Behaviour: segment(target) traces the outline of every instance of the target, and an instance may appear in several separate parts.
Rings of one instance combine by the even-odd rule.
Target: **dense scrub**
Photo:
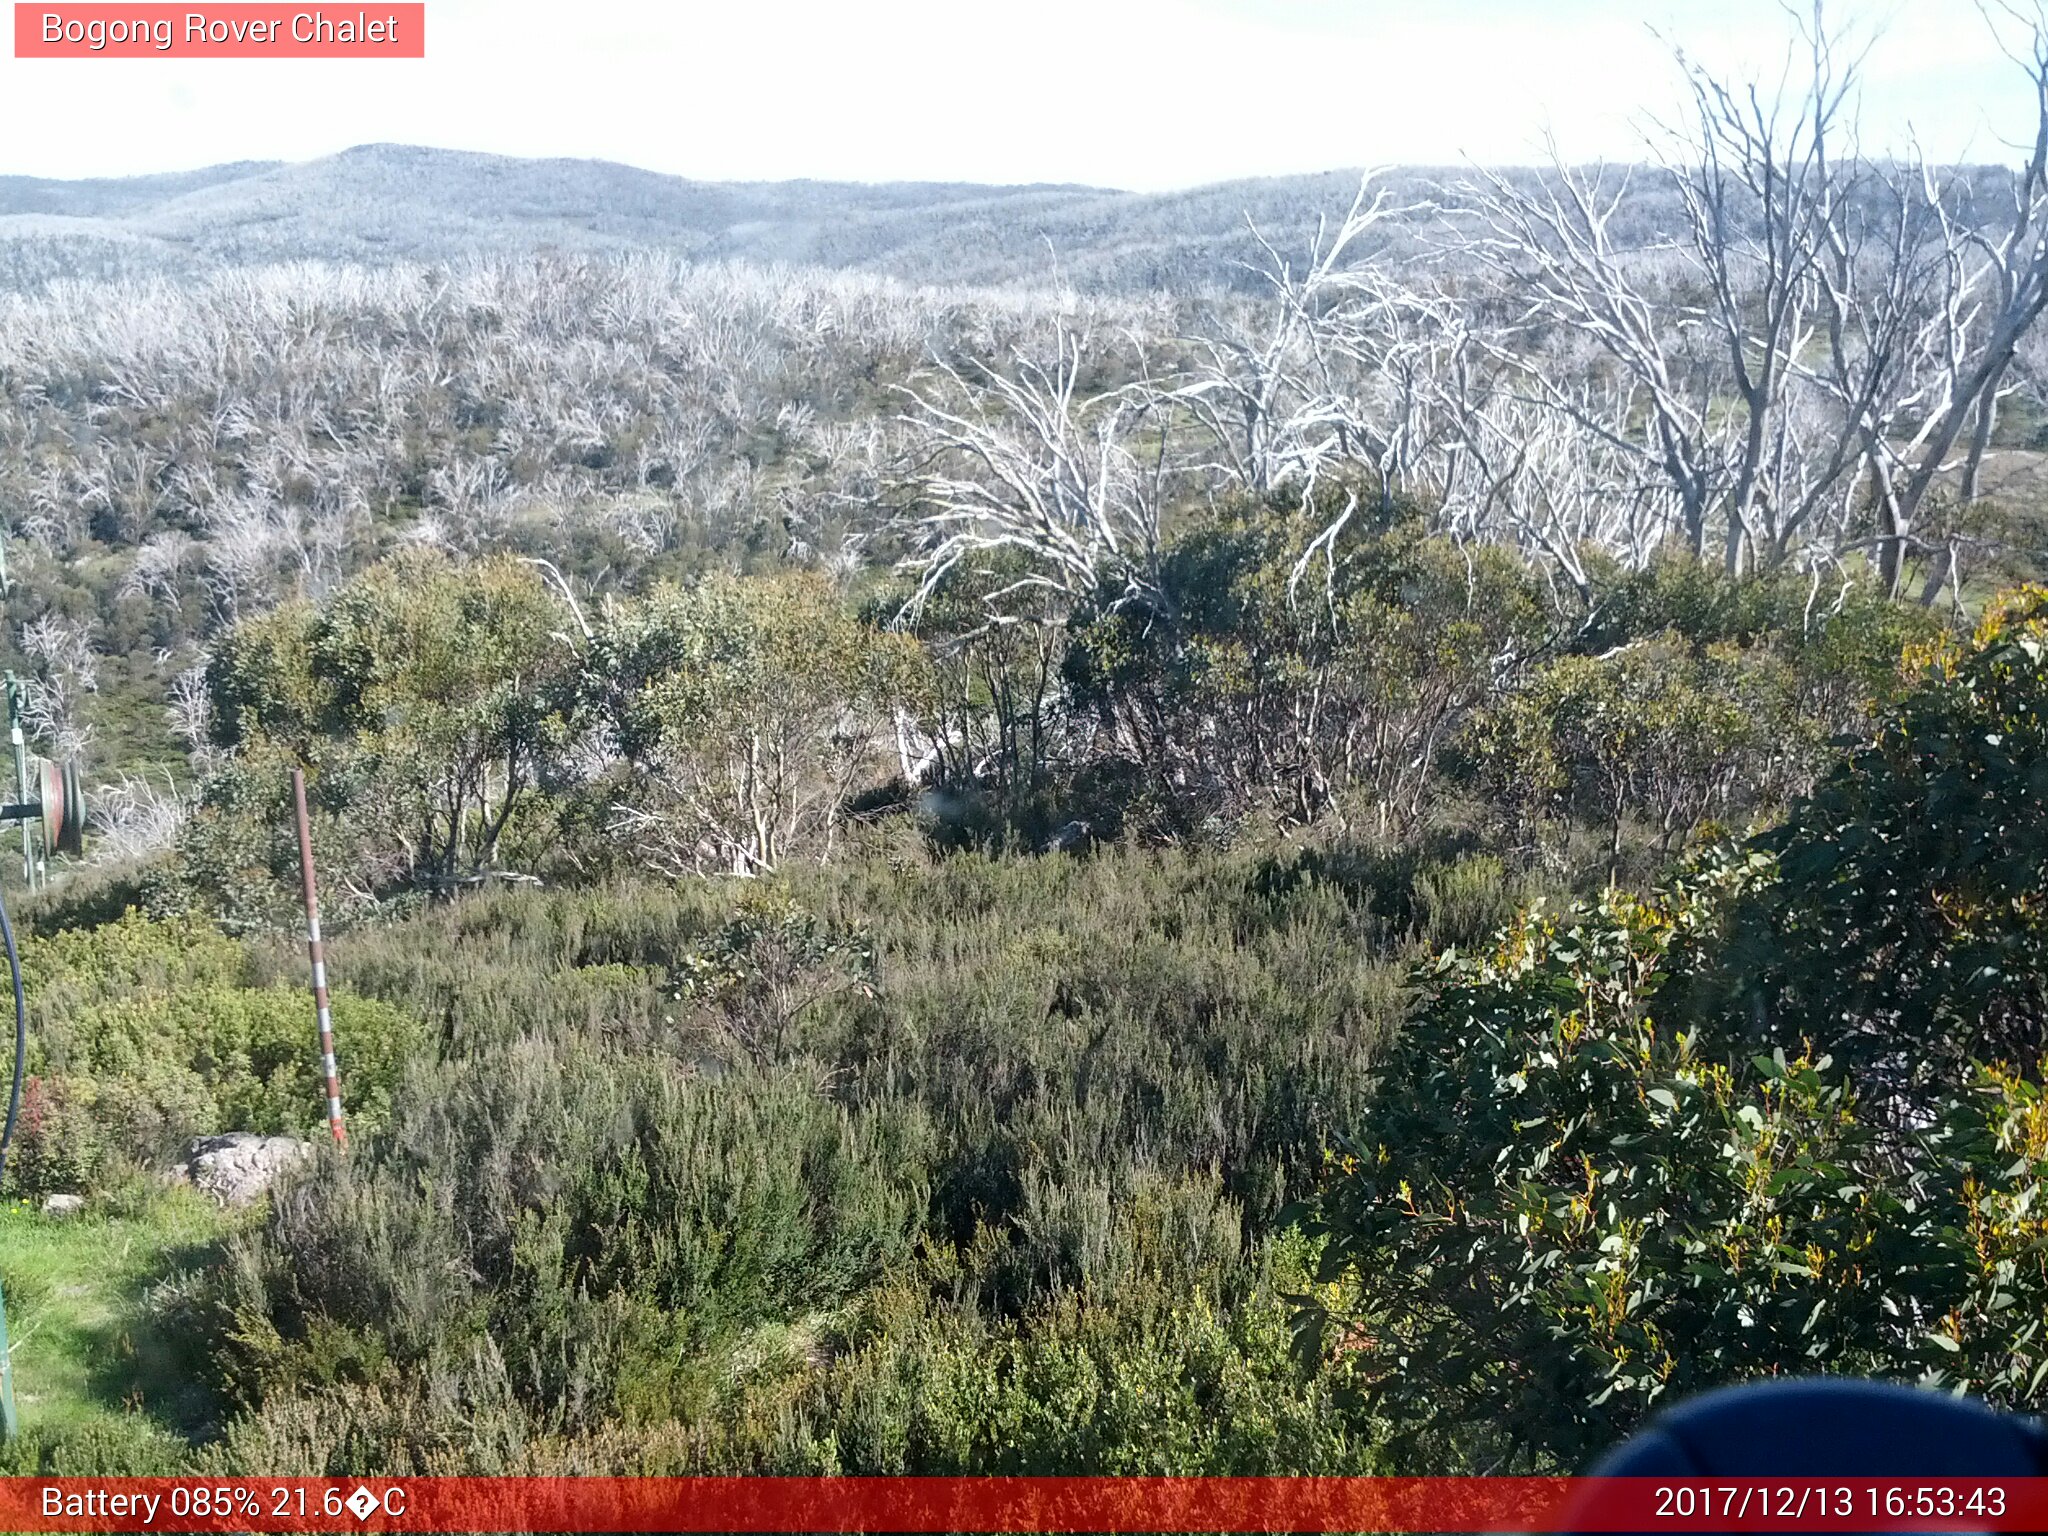
[[[284,799],[290,766],[310,767],[354,1148],[325,1157],[156,1302],[163,1329],[199,1341],[215,1416],[202,1455],[247,1469],[1354,1470],[1383,1466],[1400,1414],[1358,1407],[1359,1338],[1303,1358],[1294,1325],[1327,1254],[1292,1226],[1344,1139],[1386,1120],[1387,1059],[1440,957],[1481,949],[1531,905],[1647,877],[1701,835],[1767,824],[1838,762],[1830,742],[1917,700],[1899,650],[1939,630],[1923,614],[1849,592],[1820,610],[1795,579],[1731,581],[1684,561],[1599,574],[1588,599],[1558,597],[1516,556],[1462,551],[1396,505],[1331,545],[1318,595],[1293,591],[1290,525],[1239,502],[1187,520],[1164,549],[1175,606],[1150,615],[1112,592],[1002,625],[975,624],[974,579],[942,593],[907,634],[808,575],[721,578],[609,604],[588,627],[528,565],[413,555],[237,626],[208,670],[206,788],[169,857],[42,905],[32,961],[53,1016],[35,1094],[93,1115],[93,1137],[43,1133],[11,1176],[25,1188],[107,1189],[196,1130],[290,1128],[315,1106]],[[1466,1422],[1428,1443],[1440,1464],[1484,1464]],[[137,1039],[191,1040],[190,1068],[144,1067]],[[1501,1419],[1499,1429],[1541,1458],[1570,1447]],[[118,1146],[67,1166],[56,1149]]]
[[[1370,1436],[1331,1417],[1324,1390],[1292,1365],[1284,1292],[1298,1282],[1302,1253],[1275,1218],[1313,1186],[1331,1132],[1362,1111],[1366,1073],[1402,1008],[1404,962],[1430,943],[1469,942],[1504,919],[1522,895],[1490,859],[1330,852],[1273,856],[1108,852],[1091,860],[867,855],[838,869],[760,885],[495,893],[335,945],[337,971],[353,989],[407,999],[438,1026],[438,1050],[405,1080],[389,1133],[319,1169],[179,1302],[212,1337],[224,1395],[245,1408],[222,1452],[267,1467],[648,1466],[718,1470],[1272,1470],[1369,1466]],[[451,1402],[478,1428],[449,1439],[427,1426]]]
[[[1964,1076],[1878,1077],[1816,1045],[1808,979],[1865,939],[1862,926],[1816,958],[1776,912],[1821,913],[1838,874],[1796,849],[1847,800],[1865,807],[1866,850],[1982,826],[1970,908],[1943,894],[1900,897],[1908,931],[1945,911],[1923,988],[1972,945],[2002,942],[2024,997],[2035,808],[1999,788],[2036,772],[2039,596],[2015,595],[1971,640],[1920,649],[1885,686],[1871,751],[1836,758],[1775,833],[1705,847],[1659,895],[1606,890],[1605,828],[1561,885],[1482,847],[1488,818],[1381,846],[1344,839],[1047,858],[931,849],[906,823],[861,833],[841,860],[764,879],[488,891],[337,940],[336,967],[350,991],[412,1010],[423,1032],[383,1130],[319,1164],[158,1302],[168,1323],[201,1340],[221,1416],[209,1463],[266,1470],[1286,1471],[1575,1464],[1668,1394],[1761,1371],[1826,1367],[1952,1382],[2031,1402],[2048,1287],[2032,1257],[2040,1088],[2025,1058],[1967,1064],[2017,1034],[1951,1043]],[[251,983],[294,970],[289,943],[250,940]],[[1954,804],[1933,819],[1922,777],[1947,773]],[[137,918],[64,941],[153,929]]]
[[[505,878],[604,879],[639,873],[766,873],[830,857],[860,828],[912,810],[934,847],[1066,847],[1116,840],[1210,846],[1315,828],[1400,842],[1475,804],[1501,853],[1557,871],[1584,864],[1597,838],[1610,876],[1644,877],[1706,824],[1748,830],[1809,785],[1840,733],[1858,731],[1895,692],[1902,646],[1942,632],[1927,614],[1850,588],[1823,606],[1796,576],[1734,581],[1679,557],[1636,572],[1602,568],[1582,598],[1551,591],[1538,568],[1505,551],[1461,548],[1403,504],[1354,520],[1305,589],[1292,553],[1322,514],[1240,499],[1187,515],[1163,545],[1160,593],[1141,601],[1116,589],[1016,607],[1020,575],[1001,563],[962,574],[921,604],[885,585],[863,599],[806,573],[715,577],[612,602],[588,623],[528,562],[460,562],[422,551],[363,572],[322,603],[295,600],[237,626],[217,649],[197,698],[206,732],[200,786],[167,859],[148,870],[139,899],[155,914],[193,913],[240,932],[292,924],[291,765],[308,767],[318,850],[338,920],[403,912],[425,897]]]

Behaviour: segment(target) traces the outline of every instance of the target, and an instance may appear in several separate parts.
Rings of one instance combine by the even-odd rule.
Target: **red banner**
[[[1983,1479],[1113,1478],[724,1478],[0,1479],[0,1529],[30,1532],[1098,1532],[1999,1531],[2048,1529],[2048,1479]]]
[[[368,6],[300,6],[265,3],[226,3],[205,5],[24,3],[14,5],[14,51],[17,58],[424,58],[425,3],[374,3]]]

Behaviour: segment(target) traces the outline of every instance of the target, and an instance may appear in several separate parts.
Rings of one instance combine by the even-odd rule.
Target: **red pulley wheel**
[[[84,799],[76,760],[60,764],[44,759],[40,766],[41,817],[45,849],[78,857],[83,851]]]

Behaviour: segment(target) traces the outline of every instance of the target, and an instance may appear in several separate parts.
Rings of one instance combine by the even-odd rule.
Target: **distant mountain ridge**
[[[65,180],[0,175],[0,214],[43,213],[77,217],[121,217],[193,190],[280,169],[282,162],[236,162],[185,172],[130,177]]]
[[[791,263],[876,272],[919,282],[980,285],[1058,280],[1098,291],[1255,285],[1241,265],[1253,253],[1247,219],[1291,258],[1304,251],[1320,219],[1340,217],[1359,187],[1356,170],[1239,180],[1160,194],[1061,184],[706,182],[594,159],[533,159],[378,143],[303,163],[241,162],[164,175],[69,181],[0,175],[0,291],[33,289],[54,278],[183,273],[213,265],[312,259],[371,263],[541,251],[665,250],[697,260]],[[1683,210],[1671,185],[1654,175],[1630,182],[1625,213],[1608,232],[1625,243],[1653,244],[1683,233]],[[1466,175],[1455,168],[1405,167],[1389,173],[1384,183],[1398,203],[1429,202]],[[1980,205],[1993,222],[2008,205],[2007,170],[1960,166],[1984,191]],[[1374,233],[1395,254],[1418,250],[1417,230],[1388,223]]]
[[[377,262],[553,248],[568,250],[657,249],[703,259],[795,262],[887,272],[913,280],[991,283],[1059,275],[1087,286],[1134,287],[1225,280],[1243,250],[1246,213],[1283,235],[1306,234],[1318,213],[1343,205],[1357,186],[1357,172],[1263,179],[1155,195],[1070,185],[995,186],[957,183],[701,182],[604,161],[517,158],[380,143],[304,163],[244,162],[167,175],[71,181],[0,176],[0,286],[23,287],[54,276],[308,258]]]

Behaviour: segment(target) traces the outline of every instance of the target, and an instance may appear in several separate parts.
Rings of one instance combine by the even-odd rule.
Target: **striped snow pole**
[[[308,946],[326,1092],[326,1101],[331,1134],[337,1146],[346,1148],[346,1140],[319,919],[310,829],[303,770],[293,769],[292,778],[307,924]]]

